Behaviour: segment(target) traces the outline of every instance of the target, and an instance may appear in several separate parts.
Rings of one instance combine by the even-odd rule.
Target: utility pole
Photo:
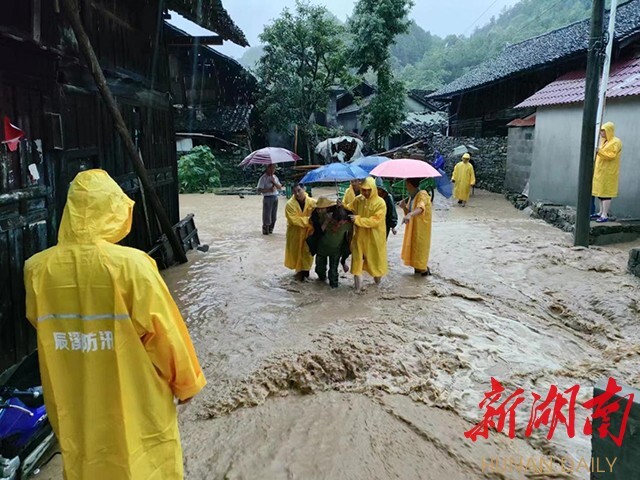
[[[590,223],[590,210],[592,191],[592,182],[594,167],[594,160],[595,142],[594,133],[597,119],[599,84],[599,79],[601,68],[601,57],[605,4],[605,0],[593,0],[587,67],[580,158],[578,192],[574,245],[588,247],[589,243]]]
[[[606,49],[600,87],[596,129],[595,136],[596,146],[599,146],[600,128],[602,124],[606,102],[606,92],[608,87],[612,55],[612,51],[615,35],[615,24],[618,0],[611,0],[609,23]]]

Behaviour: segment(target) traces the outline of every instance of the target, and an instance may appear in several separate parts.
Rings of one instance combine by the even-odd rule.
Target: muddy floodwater
[[[513,208],[503,197],[478,190],[464,209],[436,196],[431,261],[432,278],[417,277],[399,261],[403,228],[388,241],[390,272],[379,287],[365,276],[365,293],[354,294],[351,275],[342,273],[337,291],[314,279],[300,284],[283,265],[285,236],[284,199],[280,201],[278,222],[273,236],[261,235],[261,197],[249,196],[182,195],[181,214],[194,213],[201,241],[211,246],[208,252],[190,252],[189,263],[162,272],[186,319],[208,382],[207,388],[179,413],[187,479],[358,479],[590,478],[583,458],[591,465],[590,438],[582,432],[587,410],[576,408],[576,435],[570,439],[561,423],[550,441],[545,426],[525,436],[533,391],[545,398],[552,384],[563,390],[580,384],[578,403],[589,399],[595,381],[612,376],[619,382],[640,388],[640,280],[625,272],[630,245],[586,249],[572,248],[572,237]],[[491,376],[502,382],[508,395],[523,387],[526,399],[516,410],[515,438],[494,432],[473,442],[463,436],[483,417],[479,404],[491,387]],[[539,459],[552,456],[575,462],[573,469],[557,465],[557,473],[492,471],[492,459]]]

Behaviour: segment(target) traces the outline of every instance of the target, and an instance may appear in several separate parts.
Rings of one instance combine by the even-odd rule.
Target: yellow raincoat
[[[183,478],[183,466],[174,396],[184,400],[194,396],[206,383],[184,322],[153,260],[140,250],[117,245],[131,230],[133,203],[103,170],[89,170],[78,174],[71,184],[59,232],[57,245],[33,256],[25,263],[26,316],[37,330],[38,351],[47,413],[61,446],[65,480],[174,480]]]
[[[376,184],[372,177],[368,177],[362,184],[361,189],[371,189],[370,199],[366,199],[363,195],[358,195],[352,203],[344,206],[355,214],[355,227],[351,245],[352,259],[351,272],[355,275],[361,275],[363,270],[367,272],[374,277],[380,277],[385,275],[388,269],[386,239],[386,202],[378,196]]]
[[[310,252],[306,240],[309,235],[313,232],[313,228],[310,217],[315,207],[316,201],[307,195],[304,210],[302,210],[298,201],[294,194],[287,202],[285,209],[285,215],[287,219],[287,224],[285,254],[284,266],[297,272],[310,270],[313,263],[313,257]]]
[[[355,200],[356,196],[355,192],[352,186],[350,185],[344,194],[343,199],[342,201],[344,205],[346,205],[350,204]]]
[[[411,218],[405,229],[401,257],[405,265],[410,266],[418,270],[426,270],[428,267],[431,239],[432,214],[431,201],[429,194],[426,191],[422,190],[417,193],[410,206],[405,213],[406,214],[418,208],[422,208],[424,212]]]
[[[622,148],[622,143],[620,139],[614,136],[615,126],[612,122],[608,122],[602,125],[602,129],[605,131],[606,141],[601,144],[596,159],[592,187],[592,195],[601,198],[613,198],[618,196],[618,186],[619,180],[620,160]]]
[[[476,181],[475,174],[473,167],[468,161],[470,157],[467,153],[462,158],[467,159],[467,162],[463,161],[458,162],[454,168],[452,179],[455,183],[454,192],[454,198],[467,202],[469,199],[472,185],[473,187]]]

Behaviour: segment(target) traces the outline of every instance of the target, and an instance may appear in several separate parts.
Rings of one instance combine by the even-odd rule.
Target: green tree
[[[381,139],[396,132],[399,126],[405,118],[406,114],[405,108],[406,90],[403,82],[396,80],[392,74],[389,61],[378,70],[378,85],[377,94],[373,97],[371,101],[364,109],[364,124],[366,128],[374,133],[374,143],[377,148],[381,147]]]
[[[209,146],[196,146],[187,154],[182,156],[178,162],[178,174],[180,189],[180,193],[205,193],[212,192],[213,189],[221,186],[219,168],[219,164],[215,158]]]
[[[347,82],[349,78],[347,59],[347,52],[344,41],[346,34],[345,28],[323,7],[311,5],[302,1],[296,1],[295,13],[286,8],[278,19],[265,28],[259,39],[264,45],[264,52],[257,66],[256,73],[261,89],[261,94],[258,105],[265,123],[279,132],[291,133],[297,125],[302,142],[306,142],[308,148],[311,141],[316,141],[317,129],[314,113],[325,110],[329,100],[329,87]]]
[[[376,148],[380,147],[380,139],[397,131],[405,115],[405,89],[403,83],[395,79],[392,72],[390,47],[398,35],[408,32],[411,22],[406,19],[413,4],[412,0],[358,0],[350,24],[352,40],[349,57],[351,66],[355,67],[360,74],[364,74],[371,69],[377,73],[377,92],[373,99],[363,110],[365,126],[374,133],[375,144]]]

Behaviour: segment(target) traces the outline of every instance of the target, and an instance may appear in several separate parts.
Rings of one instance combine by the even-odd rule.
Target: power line
[[[475,26],[480,19],[496,4],[498,0],[494,0],[489,6],[470,26],[465,29],[464,34],[468,33],[469,30],[474,26]]]
[[[517,33],[521,32],[527,27],[537,20],[538,20],[542,17],[541,16],[545,14],[556,7],[558,5],[565,0],[558,0],[547,9],[545,10],[529,21],[522,26],[520,28]]]

